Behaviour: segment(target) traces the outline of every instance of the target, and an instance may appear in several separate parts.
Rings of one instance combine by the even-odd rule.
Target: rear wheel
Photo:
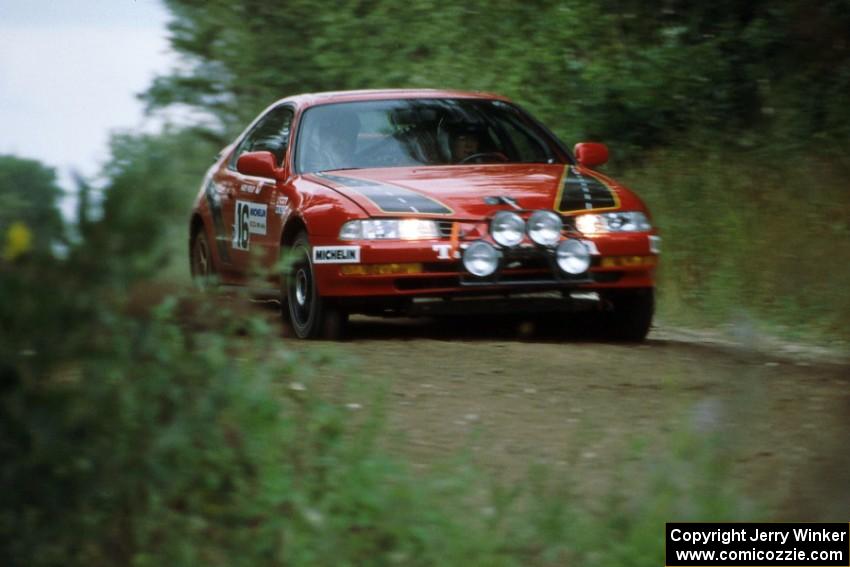
[[[604,328],[604,335],[610,339],[628,342],[642,342],[646,337],[650,329],[654,312],[654,290],[650,288],[619,291],[606,296],[612,310],[605,313]]]
[[[303,339],[318,339],[322,338],[337,340],[343,336],[347,320],[347,314],[330,300],[322,297],[318,292],[311,260],[309,240],[306,233],[300,232],[287,252],[291,255],[291,265],[286,276],[282,280],[281,298],[282,314],[296,336]]]
[[[197,289],[203,291],[207,291],[214,287],[215,281],[215,269],[212,258],[211,251],[207,237],[202,226],[196,233],[193,238],[190,259],[190,269],[193,282]]]

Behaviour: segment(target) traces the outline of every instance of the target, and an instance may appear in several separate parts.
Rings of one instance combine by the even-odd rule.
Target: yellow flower
[[[3,256],[7,261],[12,261],[30,250],[32,246],[32,234],[29,228],[22,222],[16,220],[9,228],[6,235],[6,241]]]

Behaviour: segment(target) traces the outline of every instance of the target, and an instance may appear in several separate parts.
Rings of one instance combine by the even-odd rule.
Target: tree
[[[850,114],[844,100],[850,88],[850,8],[849,0],[834,0],[815,5],[799,0],[723,0],[708,4],[669,0],[661,6],[633,0],[539,0],[527,3],[468,0],[463,3],[435,3],[430,0],[349,0],[331,5],[298,0],[281,5],[255,0],[166,0],[174,16],[171,26],[173,47],[193,64],[189,69],[159,77],[144,96],[151,109],[178,102],[196,106],[218,117],[225,132],[232,133],[273,100],[295,93],[338,89],[424,86],[496,91],[520,100],[566,139],[601,138],[616,144],[647,148],[666,144],[694,130],[719,132],[737,139],[745,132],[803,140],[813,135],[844,141],[850,131]]]
[[[13,226],[26,226],[32,237],[31,246],[37,250],[47,250],[52,241],[63,236],[63,222],[57,206],[62,190],[58,187],[54,170],[34,160],[24,159],[9,155],[0,155],[0,240],[4,239],[8,230]]]

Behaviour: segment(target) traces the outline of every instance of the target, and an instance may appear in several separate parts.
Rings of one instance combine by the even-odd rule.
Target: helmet
[[[438,136],[439,149],[447,163],[454,161],[452,147],[453,142],[462,136],[470,136],[482,142],[486,130],[482,124],[468,121],[453,121],[449,122],[442,122],[439,127]]]

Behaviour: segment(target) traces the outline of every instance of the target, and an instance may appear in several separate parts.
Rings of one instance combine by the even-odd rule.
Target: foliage
[[[30,234],[33,242],[27,244],[26,248],[34,248],[40,251],[48,250],[52,241],[63,239],[63,223],[57,208],[62,191],[58,186],[54,170],[46,167],[38,161],[8,156],[0,155],[0,245],[7,240],[9,230],[17,223],[18,228],[12,230],[12,237],[20,243],[24,229]]]
[[[115,135],[111,142],[111,160],[104,169],[104,175],[109,181],[98,211],[85,205],[92,189],[82,183],[83,195],[80,221],[77,228],[87,241],[79,261],[91,263],[81,268],[92,273],[104,273],[102,263],[109,258],[111,270],[129,270],[121,278],[128,279],[143,276],[174,281],[186,281],[188,276],[188,207],[199,187],[203,170],[211,164],[220,147],[204,136],[204,132],[196,129],[168,129],[157,135],[143,134],[139,135],[123,134]],[[103,216],[106,222],[92,223],[91,216]],[[125,258],[130,261],[114,261],[118,258]]]
[[[2,495],[3,555],[14,565],[259,565],[374,565],[391,563],[393,558],[416,564],[439,564],[442,557],[454,564],[499,564],[488,560],[490,543],[467,539],[456,520],[440,511],[401,467],[374,451],[370,438],[345,438],[348,427],[345,410],[313,397],[310,380],[311,361],[285,353],[272,358],[260,354],[272,350],[260,324],[239,352],[225,336],[214,333],[184,334],[174,321],[173,304],[165,303],[146,321],[126,320],[113,313],[112,321],[90,329],[96,344],[68,370],[37,375],[25,361],[16,365],[11,383],[4,387],[2,440],[4,484],[17,488]]]
[[[662,315],[668,322],[715,324],[738,319],[762,321],[792,329],[798,334],[815,332],[821,338],[850,338],[850,302],[845,291],[850,285],[850,273],[839,259],[850,257],[850,204],[844,183],[850,172],[841,162],[812,159],[788,160],[764,150],[731,153],[715,146],[688,145],[680,149],[656,152],[643,167],[631,170],[624,178],[645,197],[664,238],[663,264],[661,273]]]
[[[447,3],[424,0],[351,0],[327,6],[304,0],[278,5],[250,0],[167,0],[172,13],[172,46],[194,65],[174,74],[160,76],[144,96],[151,108],[182,102],[212,113],[231,132],[276,98],[303,92],[373,87],[447,87],[501,92],[524,103],[567,140],[598,137],[621,148],[648,148],[669,143],[676,135],[697,128],[720,131],[734,137],[759,132],[796,144],[812,136],[845,144],[850,125],[844,94],[850,89],[850,18],[847,0],[811,4],[800,0],[724,1],[701,5],[672,0],[660,7],[641,2],[539,0],[522,4],[481,0]]]

